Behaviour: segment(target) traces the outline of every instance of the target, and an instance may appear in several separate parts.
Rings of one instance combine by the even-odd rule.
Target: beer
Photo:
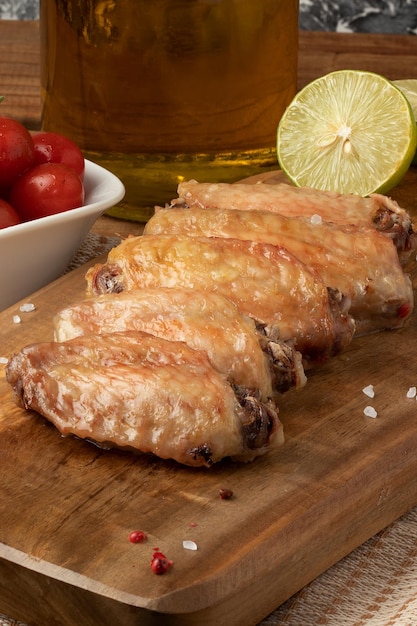
[[[111,170],[123,180],[127,191],[126,198],[112,213],[120,216],[146,221],[156,204],[163,204],[176,195],[176,186],[180,180],[192,178],[202,181],[231,181],[277,166],[275,147],[277,125],[283,111],[295,94],[296,84],[298,35],[298,0],[41,0],[41,38],[42,128],[68,135],[79,144],[86,156]]]

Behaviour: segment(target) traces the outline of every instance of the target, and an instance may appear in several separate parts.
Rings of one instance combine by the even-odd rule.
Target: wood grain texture
[[[5,99],[1,106],[2,115],[8,115],[20,120],[30,129],[38,129],[40,125],[41,99],[40,82],[39,23],[34,21],[0,20],[0,81],[1,89],[0,93]]]
[[[358,69],[376,72],[385,76],[390,79],[413,78],[417,77],[415,61],[417,52],[417,37],[412,35],[398,35],[350,33],[316,32],[300,31],[299,50],[298,87],[302,87],[312,80],[329,72],[341,69]]]
[[[280,408],[287,441],[277,453],[243,466],[226,462],[207,470],[195,470],[153,458],[114,450],[104,451],[87,442],[63,437],[40,417],[16,407],[0,367],[0,455],[2,466],[0,478],[0,610],[30,623],[83,624],[141,624],[210,626],[218,622],[237,626],[255,624],[321,572],[417,503],[417,441],[416,402],[406,398],[407,389],[417,383],[417,364],[414,351],[417,335],[416,312],[407,328],[356,339],[348,351],[324,367],[310,374],[306,389],[285,395]],[[0,344],[4,356],[33,341],[51,338],[52,316],[61,307],[84,296],[84,266],[34,294],[35,312],[21,314],[22,324],[13,324],[12,315],[19,310],[18,304],[0,314]],[[417,180],[416,170],[411,170],[393,196],[417,215],[414,191]],[[158,577],[150,571],[150,559],[156,546],[175,562],[168,574]],[[130,530],[141,529],[148,533],[148,542],[136,545],[127,541]],[[362,411],[369,402],[378,410],[378,419],[367,418]],[[372,402],[363,395],[362,388],[373,383],[377,395]],[[220,500],[218,493],[223,486],[235,491],[232,500]],[[198,543],[197,553],[184,550],[181,543],[188,538]]]

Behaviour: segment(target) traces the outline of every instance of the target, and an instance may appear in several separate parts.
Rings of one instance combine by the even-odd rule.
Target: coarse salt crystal
[[[7,364],[8,362],[8,358],[4,357],[0,357],[0,364]]]
[[[311,223],[313,224],[320,225],[322,222],[322,218],[321,216],[317,214],[313,214],[310,219]]]
[[[377,417],[377,412],[374,407],[370,406],[366,406],[364,410],[364,414],[368,417],[375,418]]]
[[[183,543],[183,548],[189,550],[195,551],[199,548],[197,548],[197,544],[193,541],[188,540],[184,540]]]
[[[22,321],[20,316],[16,314],[17,315],[13,315],[13,323],[18,324],[22,322],[20,321]]]
[[[32,303],[25,303],[20,306],[20,311],[23,312],[31,312],[35,310],[35,305]]]
[[[371,398],[373,398],[375,395],[374,389],[373,385],[369,385],[362,389],[362,390],[365,395]]]
[[[417,394],[417,388],[414,386],[408,389],[406,396],[408,398],[415,398]]]

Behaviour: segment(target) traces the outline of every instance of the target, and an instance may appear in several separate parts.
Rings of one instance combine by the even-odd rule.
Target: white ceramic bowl
[[[122,182],[112,173],[98,165],[86,160],[84,183],[85,189],[85,203],[82,207],[51,216],[42,218],[0,230],[0,265],[3,275],[0,291],[0,310],[7,308],[57,278],[63,273],[93,224],[102,213],[122,199],[125,192]]]

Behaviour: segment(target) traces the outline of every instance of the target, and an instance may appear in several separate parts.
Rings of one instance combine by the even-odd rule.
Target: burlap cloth
[[[261,622],[260,626],[417,626],[417,506],[385,529],[367,541],[296,594]],[[90,233],[69,265],[68,271],[106,252],[120,241],[116,238],[106,238]],[[0,626],[27,626],[12,618],[0,615]],[[50,626],[47,624],[36,624],[36,626]]]

